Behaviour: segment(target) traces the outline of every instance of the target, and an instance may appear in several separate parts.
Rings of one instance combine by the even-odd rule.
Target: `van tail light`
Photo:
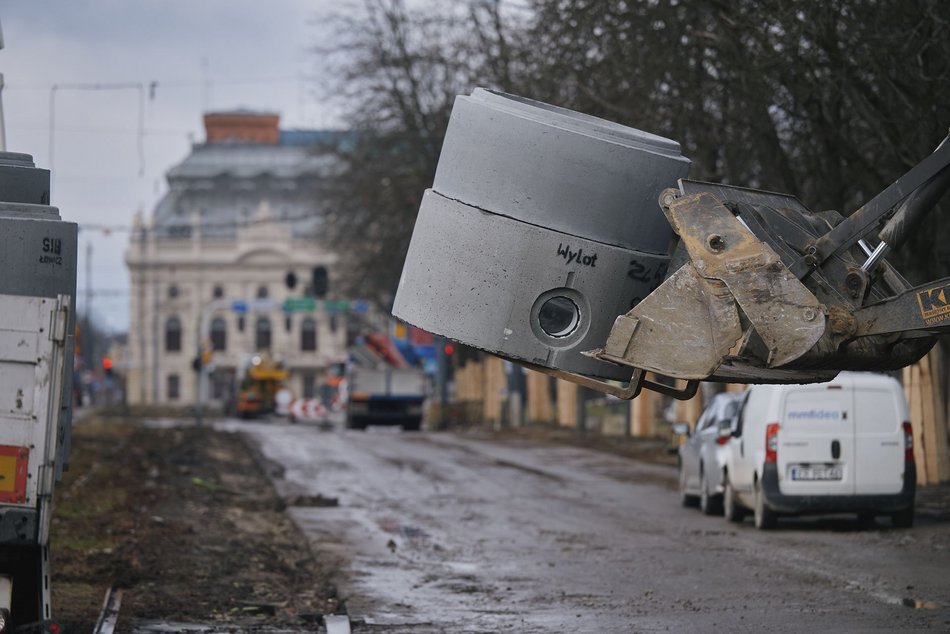
[[[778,438],[779,424],[777,423],[771,423],[766,426],[765,446],[766,444],[765,463],[777,463]]]
[[[914,444],[912,426],[910,422],[906,421],[902,423],[902,427],[904,438],[904,448],[905,452],[904,454],[905,462],[914,462]]]

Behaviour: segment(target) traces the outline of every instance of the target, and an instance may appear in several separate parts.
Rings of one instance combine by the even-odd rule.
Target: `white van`
[[[872,521],[875,515],[889,514],[894,526],[907,527],[913,525],[916,472],[913,456],[913,438],[904,393],[896,379],[880,374],[843,372],[830,382],[804,385],[751,385],[728,446],[723,475],[723,507],[727,519],[740,522],[751,508],[757,528],[770,528],[780,514],[855,512],[865,521]]]

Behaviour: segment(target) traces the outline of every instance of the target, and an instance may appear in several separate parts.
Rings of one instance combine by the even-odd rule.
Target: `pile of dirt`
[[[309,550],[305,539],[282,510],[284,506],[241,436],[218,432],[207,426],[160,429],[148,428],[135,419],[90,417],[75,425],[70,470],[56,488],[51,539],[52,615],[70,632],[91,632],[108,588],[116,585],[124,590],[117,631],[129,632],[142,623],[181,622],[213,624],[217,628],[248,630],[263,627],[315,629],[318,616],[339,610],[332,575],[339,562],[318,561]]]

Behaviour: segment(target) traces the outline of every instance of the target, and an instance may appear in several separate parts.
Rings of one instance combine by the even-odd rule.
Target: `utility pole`
[[[87,243],[86,256],[86,271],[85,275],[86,281],[85,316],[84,320],[85,324],[84,330],[85,338],[84,354],[85,360],[85,369],[91,371],[94,366],[93,335],[91,325],[92,301],[93,294],[92,287],[92,268],[93,242],[90,238]]]
[[[5,126],[2,102],[2,92],[4,85],[3,73],[0,73],[0,151],[6,151],[6,143]],[[4,48],[2,30],[0,30],[0,49]]]

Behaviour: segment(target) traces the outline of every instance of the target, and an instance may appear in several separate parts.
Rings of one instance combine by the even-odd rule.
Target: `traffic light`
[[[113,360],[108,356],[104,356],[101,363],[106,377],[111,377],[113,374]]]
[[[210,340],[204,340],[198,353],[195,357],[192,364],[193,368],[196,372],[200,372],[204,366],[210,365],[212,360],[213,350]]]
[[[317,298],[323,298],[326,296],[328,289],[328,272],[325,266],[317,266],[312,269],[311,289],[313,296]]]

